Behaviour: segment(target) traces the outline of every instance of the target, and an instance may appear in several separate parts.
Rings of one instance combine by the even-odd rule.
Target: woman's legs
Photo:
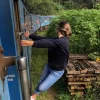
[[[38,85],[37,86],[35,91],[33,95],[37,95],[36,96],[41,92],[43,92],[47,90],[60,78],[61,78],[62,74],[63,76],[64,70],[62,71],[57,71],[50,69],[48,65],[47,65],[43,72],[43,73]]]
[[[39,84],[42,83],[49,74],[50,72],[47,64],[44,68],[44,70],[42,72],[41,79],[40,77]]]
[[[42,73],[41,77],[37,86],[38,87],[45,79],[49,74],[50,72],[48,66],[49,65],[46,65]],[[39,93],[38,91],[37,93],[36,89],[34,93],[32,96],[34,98],[36,98]]]
[[[40,86],[40,85],[48,76],[50,72],[49,67],[50,66],[46,65],[42,73],[41,77],[35,90],[35,93],[38,94],[39,94],[39,91],[37,91],[39,86]]]
[[[62,71],[57,71],[50,69],[48,65],[46,65],[43,71],[42,75],[38,84],[33,95],[31,96],[34,98],[36,98],[39,93],[42,92],[43,92],[47,90],[60,78],[61,78],[62,74],[63,76],[64,70]]]
[[[41,92],[43,92],[49,89],[59,78],[63,75],[64,71],[53,71],[50,73],[49,74],[45,80],[37,87],[37,91],[40,93]]]

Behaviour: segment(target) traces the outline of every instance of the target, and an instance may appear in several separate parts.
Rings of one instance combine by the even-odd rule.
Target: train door
[[[20,38],[18,34],[17,36],[17,32],[20,31],[19,23],[18,19],[19,21],[17,14],[16,13],[18,9],[17,0],[0,0],[0,23],[1,21],[0,28],[1,31],[0,34],[1,39],[0,39],[2,43],[2,47],[4,48],[4,55],[7,56],[20,56],[20,51],[21,49],[18,43],[20,43],[17,41],[21,39]],[[21,95],[22,96],[20,83],[18,70],[16,65],[12,66],[10,66],[7,70],[7,76],[5,77],[4,84],[0,78],[0,100],[22,100],[22,99]]]
[[[26,39],[23,34],[25,31],[30,31],[31,28],[30,15],[23,4],[21,0],[13,0],[14,4],[14,12],[15,26],[15,35],[16,39],[17,51],[17,56],[27,57],[26,58],[26,62],[27,66],[26,64],[27,67],[28,81],[30,89],[28,90],[31,90],[31,86],[30,73],[30,65],[31,61],[30,63],[31,55],[31,47],[21,47],[20,42],[20,40],[24,39],[25,41]],[[31,91],[30,92],[31,94]]]
[[[20,56],[24,56],[28,59],[26,60],[27,64],[27,70],[29,82],[30,84],[30,80],[29,69],[30,65],[29,60],[30,58],[29,53],[31,56],[31,49],[25,47],[21,47],[20,42],[21,39],[27,39],[23,36],[19,34],[22,34],[26,29],[27,28],[28,30],[28,26],[30,26],[30,23],[28,23],[28,25],[25,25],[27,21],[27,19],[29,19],[29,17],[27,18],[27,14],[29,16],[29,13],[26,13],[27,11],[24,6],[21,0],[1,0],[0,3],[0,22],[3,24],[0,24],[0,31],[1,29],[0,36],[0,40],[4,49],[4,55],[7,56],[16,56],[16,57]],[[19,77],[20,75],[18,71],[18,64],[16,63],[17,65],[9,67],[7,71],[8,73],[6,74],[9,74],[5,77],[5,81],[3,85],[1,78],[0,81],[0,100],[22,100],[22,93],[20,77]],[[4,89],[3,87],[4,85]]]
[[[20,21],[21,33],[24,33],[26,31],[30,31],[31,29],[31,21],[29,12],[27,10],[21,1],[19,1],[19,9],[20,17]],[[30,87],[29,85],[30,89],[31,90],[31,85],[30,72],[30,68],[31,64],[30,66],[31,60],[31,54],[32,50],[31,47],[22,47],[23,54],[21,55],[26,57],[27,66],[27,70],[29,83]],[[28,39],[24,37],[24,34],[23,36],[22,34],[21,39],[27,40]],[[31,92],[30,90],[30,94]]]

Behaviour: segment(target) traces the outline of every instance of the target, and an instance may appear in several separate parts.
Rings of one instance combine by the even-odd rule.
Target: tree
[[[85,6],[87,5],[87,8],[93,8],[94,3],[96,2],[100,2],[100,0],[53,0],[56,2],[61,2],[59,3],[66,6],[66,2],[73,2],[78,4],[82,6],[86,5]]]
[[[31,13],[41,15],[53,15],[58,13],[62,8],[58,3],[56,3],[52,0],[28,0],[26,1],[25,2],[26,6]]]

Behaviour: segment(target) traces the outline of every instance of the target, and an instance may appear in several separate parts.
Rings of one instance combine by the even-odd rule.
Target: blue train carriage
[[[30,83],[30,72],[29,74],[30,66],[30,59],[29,61],[31,54],[31,48],[24,47],[24,48],[20,46],[20,40],[22,39],[26,39],[22,34],[24,31],[29,30],[31,29],[31,25],[29,12],[26,9],[23,4],[21,0],[0,0],[0,33],[0,46],[2,46],[4,50],[4,55],[7,56],[14,56],[15,58],[18,57],[24,56],[27,58],[23,60],[27,61],[25,66],[27,67],[26,73],[27,72],[28,79],[28,83]],[[30,93],[26,93],[28,94],[28,99],[25,98],[25,90],[23,94],[23,87],[25,84],[22,85],[22,77],[20,77],[20,72],[18,66],[19,63],[20,65],[20,61],[18,64],[16,59],[16,64],[7,68],[7,75],[6,75],[4,80],[1,79],[1,75],[0,78],[0,100],[28,100],[29,98]],[[1,55],[2,53],[0,55],[0,61],[3,57]],[[4,62],[0,62],[0,65],[4,64],[2,63]]]
[[[38,15],[30,14],[31,20],[32,29],[31,32],[34,32],[40,29],[41,30],[44,28],[42,27],[46,28],[50,23],[53,17],[54,18],[56,16],[45,16],[41,15],[43,16]]]

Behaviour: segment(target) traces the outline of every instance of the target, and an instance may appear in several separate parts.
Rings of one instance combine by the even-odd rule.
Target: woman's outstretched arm
[[[47,37],[34,35],[35,34],[30,34],[29,37],[30,39],[35,40],[48,39]]]
[[[49,37],[39,36],[33,34],[35,33],[31,34],[27,31],[27,32],[24,33],[24,36],[27,38],[29,38],[33,40],[37,40],[46,39],[51,39]]]
[[[57,39],[43,39],[35,41],[29,40],[22,40],[21,43],[22,46],[32,46],[38,48],[54,48],[58,47],[58,43]]]

